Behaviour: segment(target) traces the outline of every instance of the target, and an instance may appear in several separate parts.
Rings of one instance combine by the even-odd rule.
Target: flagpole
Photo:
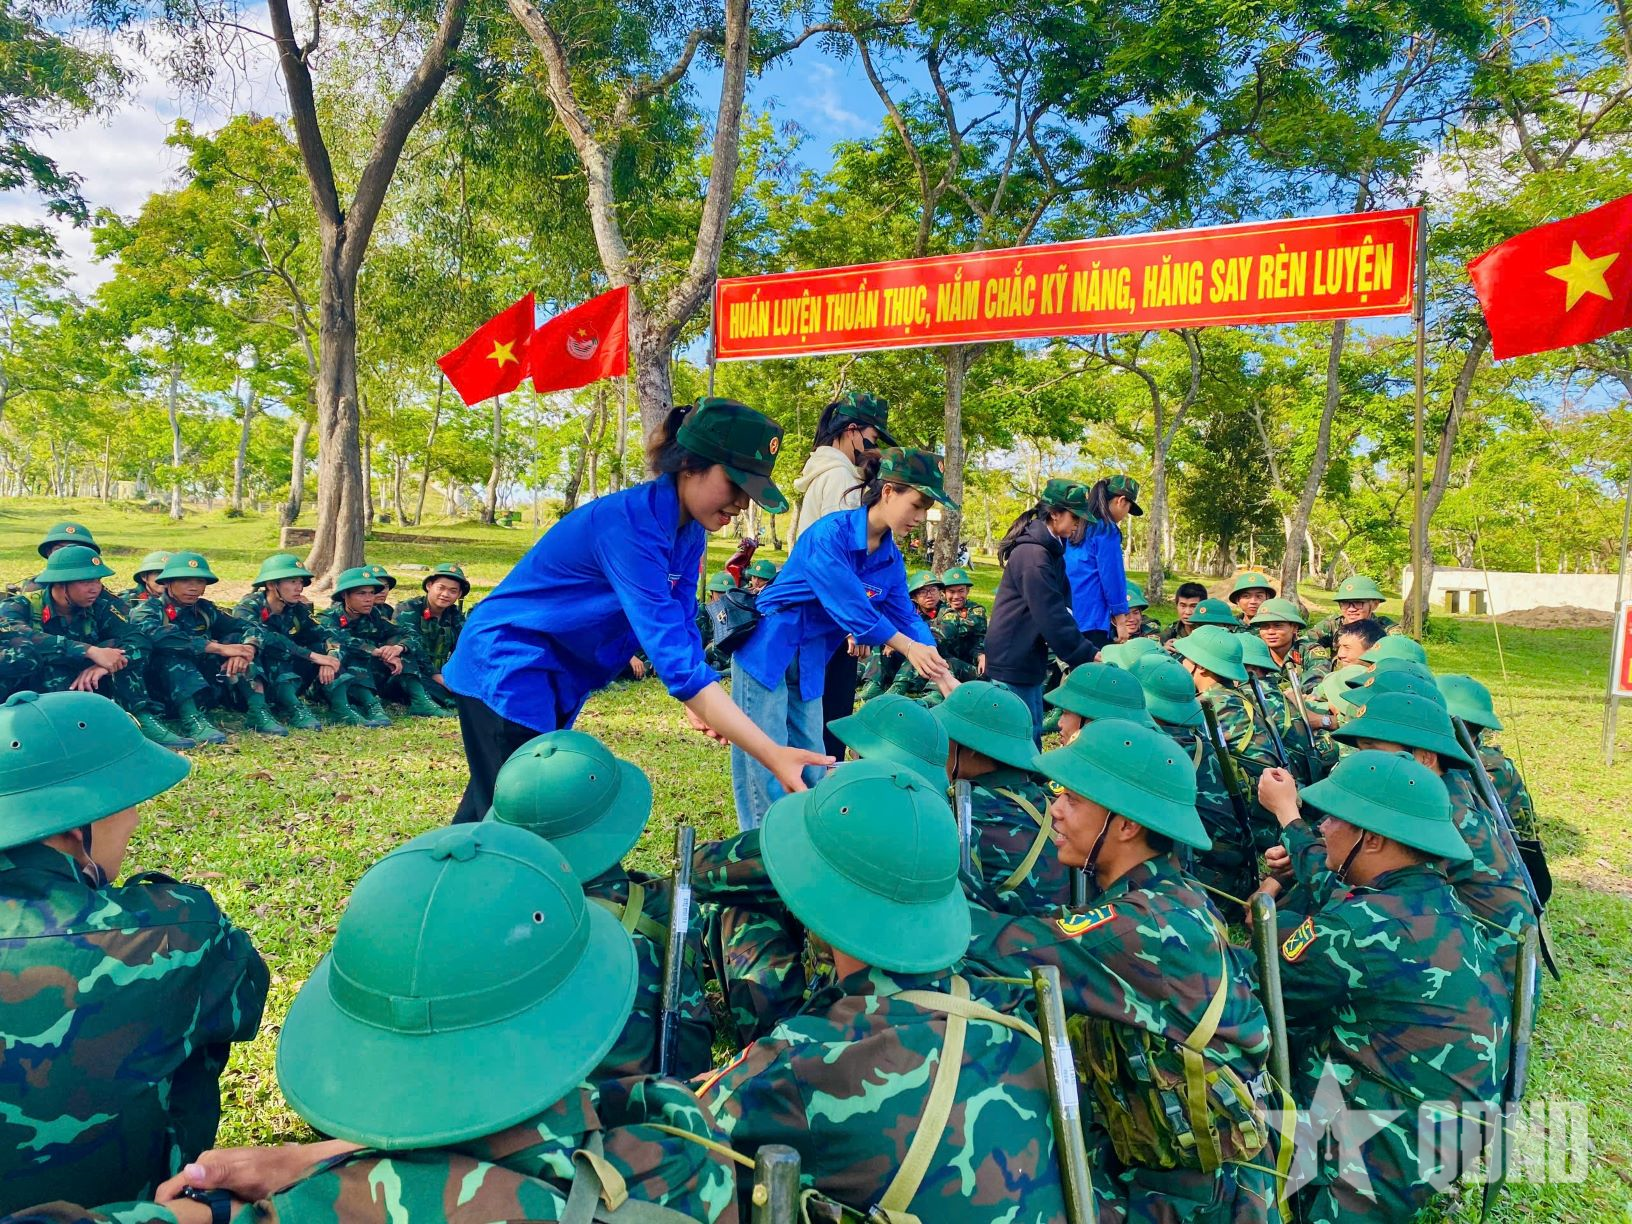
[[[1424,582],[1426,543],[1423,477],[1425,461],[1425,388],[1427,253],[1427,211],[1424,197],[1419,222],[1416,258],[1417,286],[1413,313],[1415,325],[1414,448],[1412,558],[1412,619],[1418,639],[1424,635],[1427,609],[1427,592]]]
[[[710,319],[708,331],[708,394],[711,398],[715,392],[717,333],[717,313],[718,291],[716,284],[710,300]]]
[[[1629,548],[1632,544],[1632,470],[1629,470],[1626,503],[1624,509],[1615,599],[1612,605],[1615,613],[1614,631],[1618,631],[1620,613],[1628,568]],[[1615,643],[1611,641],[1611,664],[1607,683],[1602,746],[1605,766],[1613,765],[1619,698],[1615,695],[1616,679],[1614,665]]]

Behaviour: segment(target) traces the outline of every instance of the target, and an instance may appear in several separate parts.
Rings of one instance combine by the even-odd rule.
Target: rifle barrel
[[[664,956],[657,1074],[668,1077],[676,1059],[678,1042],[681,977],[690,924],[692,865],[696,833],[691,825],[683,824],[676,828],[676,860],[672,880],[670,915]]]
[[[1059,970],[1055,965],[1034,967],[1032,977],[1036,998],[1036,1008],[1049,1082],[1049,1095],[1068,1224],[1090,1224],[1096,1216],[1083,1131],[1076,1069],[1067,1033]]]

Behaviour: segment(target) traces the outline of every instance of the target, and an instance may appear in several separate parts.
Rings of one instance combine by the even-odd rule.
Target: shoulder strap
[[[1206,740],[1204,736],[1197,734],[1195,738],[1194,748],[1192,754],[1192,762],[1196,769],[1200,769],[1206,745]]]
[[[609,899],[601,897],[589,897],[590,900],[606,909],[617,917],[626,932],[634,935],[642,915],[645,891],[640,883],[631,880],[627,901],[621,905]]]
[[[907,1210],[925,1177],[950,1117],[962,1065],[967,1019],[956,1012],[947,1012],[947,1024],[942,1048],[927,1101],[905,1158],[877,1204],[877,1209],[890,1224],[919,1224],[918,1218]],[[968,1001],[968,982],[955,976],[952,982],[952,999]]]
[[[1041,812],[1021,794],[1007,788],[995,788],[995,793],[1013,802],[1029,815],[1038,826],[1038,830],[1026,854],[1010,875],[997,886],[999,892],[1010,892],[1028,877],[1045,847],[1050,840],[1052,832],[1052,817]]]
[[[1218,987],[1201,1019],[1179,1047],[1185,1078],[1185,1097],[1199,1160],[1204,1171],[1214,1171],[1222,1164],[1222,1150],[1209,1116],[1207,1071],[1204,1058],[1205,1052],[1219,1025],[1228,995],[1229,969],[1227,953],[1221,950],[1221,961]]]
[[[998,1011],[968,996],[967,981],[960,977],[955,980],[954,987],[961,982],[965,992],[961,994],[922,990],[904,991],[892,997],[947,1015],[959,1015],[968,1020],[977,1020],[992,1023],[1019,1033],[1041,1043],[1040,1031],[1025,1020]],[[990,978],[984,980],[999,981],[1028,987],[1030,983],[1018,978]]]
[[[585,1147],[572,1153],[574,1173],[566,1204],[560,1216],[559,1224],[691,1224],[691,1218],[672,1209],[641,1200],[629,1199],[625,1178],[604,1158],[602,1134],[598,1131],[591,1134]]]

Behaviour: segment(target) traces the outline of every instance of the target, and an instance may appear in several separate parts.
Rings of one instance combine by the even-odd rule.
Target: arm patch
[[[1071,938],[1076,938],[1113,920],[1116,915],[1114,904],[1107,904],[1087,910],[1080,914],[1067,918],[1056,919],[1056,925],[1062,934]]]
[[[1312,918],[1306,918],[1283,942],[1281,951],[1284,959],[1290,963],[1296,963],[1315,941],[1316,933]]]

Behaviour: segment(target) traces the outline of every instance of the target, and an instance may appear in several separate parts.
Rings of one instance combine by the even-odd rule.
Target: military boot
[[[338,679],[322,689],[328,705],[331,718],[336,725],[347,726],[368,726],[367,722],[352,706],[349,699],[350,681]]]
[[[192,699],[184,699],[178,703],[178,716],[176,720],[185,735],[200,745],[228,743],[227,735],[205,718]]]
[[[246,696],[246,714],[245,723],[248,728],[262,734],[283,737],[289,734],[288,729],[274,718],[263,693],[250,689]]]
[[[133,717],[144,735],[151,741],[163,747],[178,751],[194,747],[195,743],[192,739],[176,735],[153,715],[146,711],[134,713]]]
[[[409,696],[407,711],[409,715],[419,717],[446,717],[446,712],[432,700],[419,679],[405,678],[402,683]]]
[[[392,722],[375,691],[367,688],[359,688],[350,694],[353,705],[362,715],[365,725],[376,728],[389,727]]]
[[[321,724],[301,698],[294,684],[285,682],[274,689],[274,702],[286,726],[294,730],[308,731],[320,729]]]

